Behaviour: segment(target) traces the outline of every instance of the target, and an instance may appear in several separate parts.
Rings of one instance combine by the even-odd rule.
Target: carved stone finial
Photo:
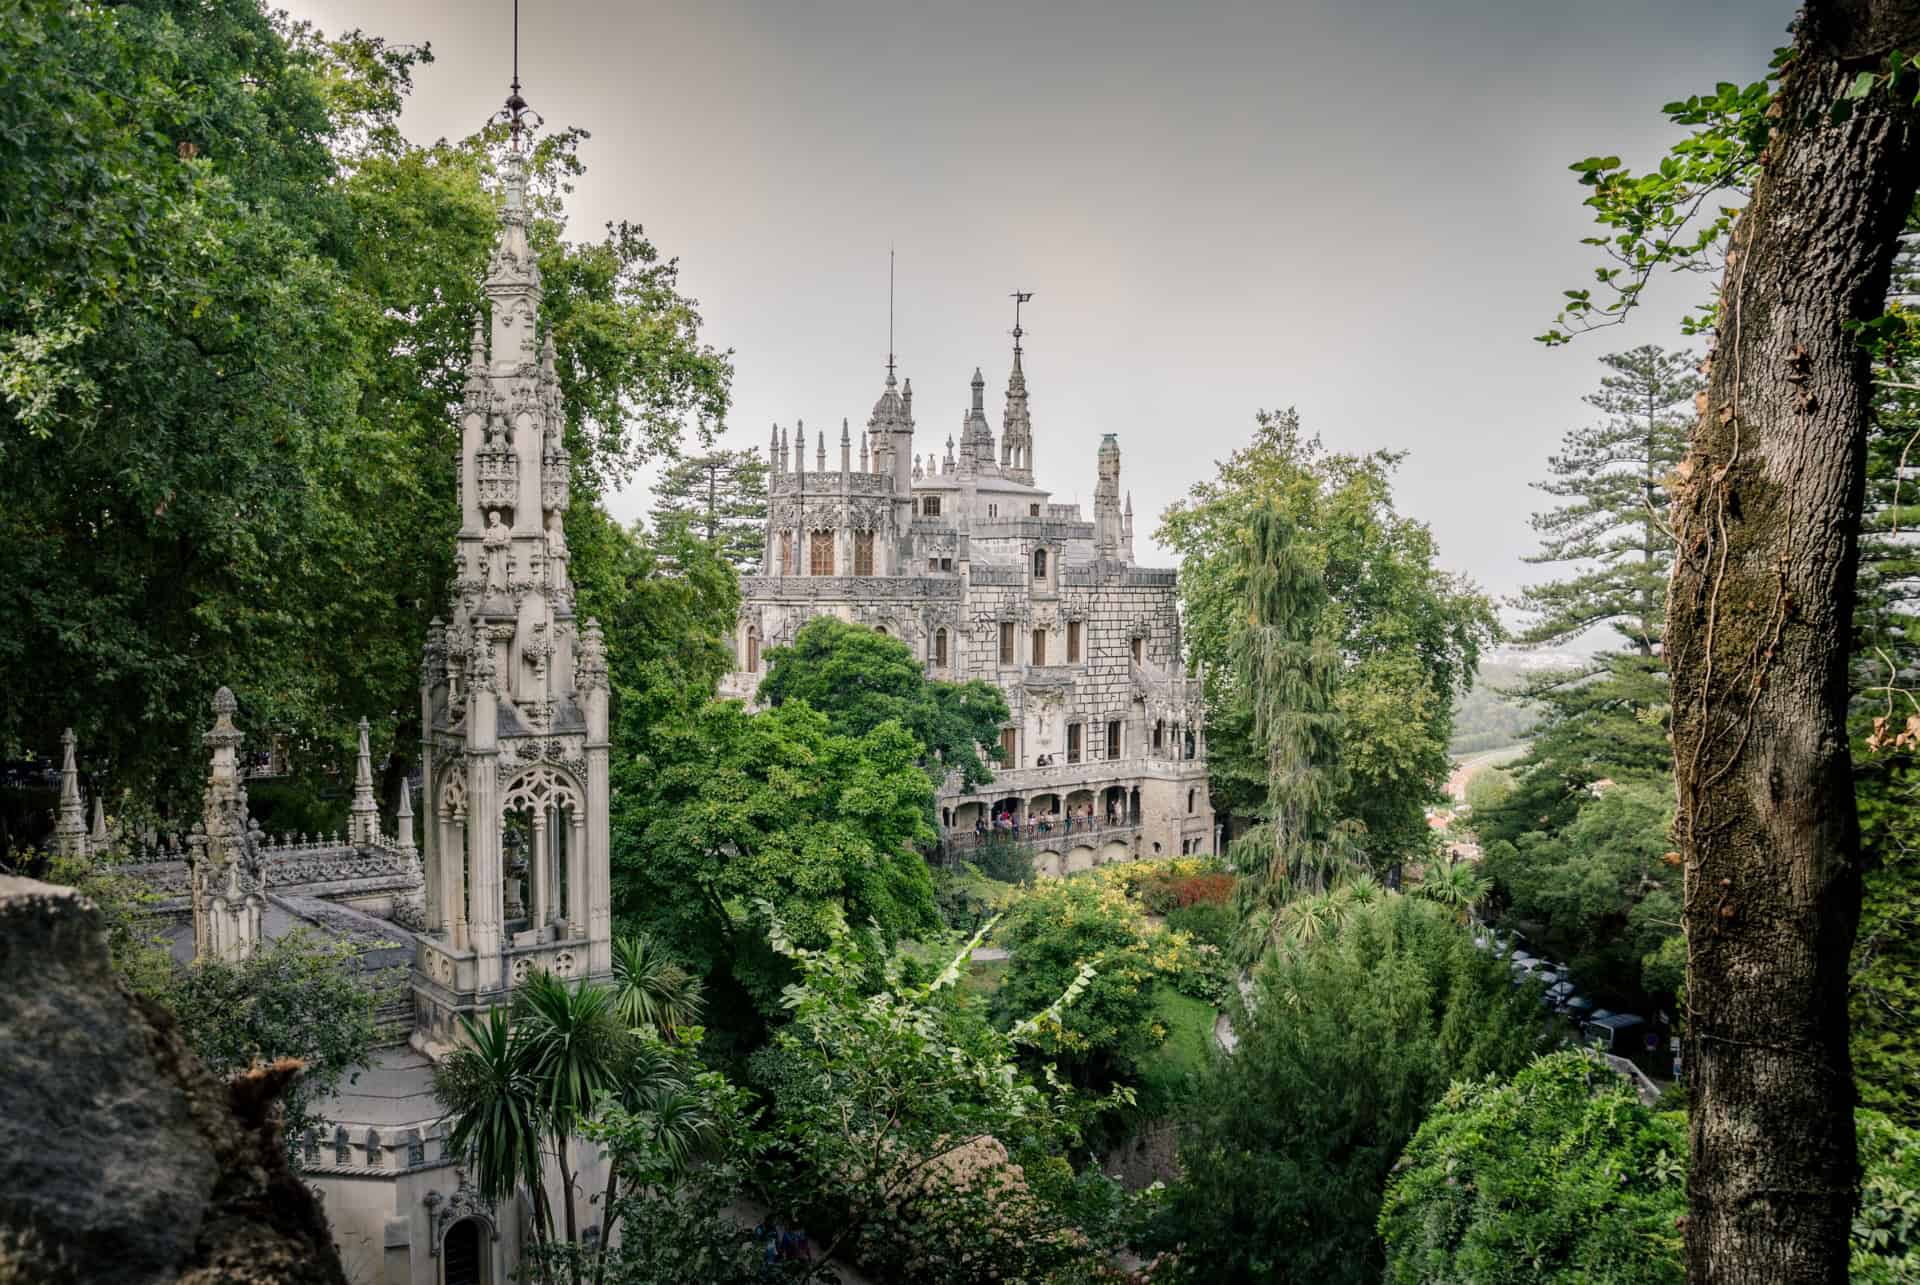
[[[597,619],[589,618],[581,632],[576,675],[576,689],[581,692],[604,690],[608,685],[608,668],[603,633]]]

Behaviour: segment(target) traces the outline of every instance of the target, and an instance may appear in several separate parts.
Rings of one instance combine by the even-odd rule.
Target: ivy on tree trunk
[[[1848,660],[1870,399],[1868,360],[1855,326],[1881,314],[1898,237],[1917,179],[1912,73],[1897,91],[1859,92],[1861,73],[1884,69],[1891,54],[1920,52],[1920,5],[1910,0],[1814,0],[1801,14],[1753,200],[1737,221],[1720,302],[1708,393],[1673,492],[1677,553],[1668,604],[1667,651],[1672,678],[1678,839],[1686,874],[1690,1126],[1693,1144],[1686,1246],[1690,1282],[1843,1282],[1857,1177],[1847,1019],[1847,968],[1860,908],[1860,854],[1846,730]]]

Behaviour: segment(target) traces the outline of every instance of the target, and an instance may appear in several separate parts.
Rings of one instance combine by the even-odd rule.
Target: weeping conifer
[[[1344,863],[1351,846],[1334,809],[1347,780],[1339,761],[1339,717],[1333,705],[1342,665],[1339,653],[1321,628],[1328,597],[1323,574],[1296,539],[1291,520],[1271,504],[1253,513],[1247,540],[1248,627],[1239,640],[1235,660],[1251,701],[1254,743],[1263,748],[1267,772],[1267,820],[1235,843],[1229,855],[1240,874],[1248,953],[1258,953],[1273,939],[1280,923],[1278,912],[1298,889],[1324,890]]]

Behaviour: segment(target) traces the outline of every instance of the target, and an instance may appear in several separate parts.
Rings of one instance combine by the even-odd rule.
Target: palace
[[[1042,874],[1059,875],[1115,860],[1216,851],[1208,792],[1200,685],[1182,666],[1176,571],[1135,565],[1131,497],[1121,500],[1119,443],[1110,432],[1097,445],[1093,519],[1035,483],[1035,443],[1018,318],[998,446],[984,408],[985,380],[976,368],[958,439],[946,438],[944,456],[915,452],[912,380],[898,383],[890,354],[883,390],[856,444],[843,420],[835,467],[829,468],[827,433],[816,432],[811,464],[804,424],[773,429],[769,445],[769,515],[761,574],[745,577],[734,643],[737,667],[722,693],[751,699],[759,681],[766,648],[788,642],[809,618],[828,614],[890,634],[911,646],[932,679],[992,681],[1005,695],[1012,715],[999,740],[1004,759],[987,794],[968,793],[955,773],[940,792],[943,857],[965,852],[983,824],[1010,815]]]

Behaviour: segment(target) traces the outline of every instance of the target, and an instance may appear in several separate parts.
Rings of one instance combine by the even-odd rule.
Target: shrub
[[[1273,957],[1257,971],[1249,1012],[1234,1014],[1238,1041],[1234,1055],[1214,1060],[1181,1124],[1183,1180],[1174,1189],[1156,1243],[1179,1254],[1166,1280],[1200,1282],[1302,1281],[1325,1285],[1378,1281],[1385,1265],[1375,1226],[1386,1178],[1425,1115],[1455,1076],[1510,1072],[1526,1062],[1540,1041],[1541,1010],[1500,963],[1475,950],[1468,935],[1441,906],[1389,894],[1352,912],[1320,937]]]
[[[1166,915],[1167,930],[1185,933],[1198,942],[1224,950],[1229,945],[1238,922],[1238,916],[1230,905],[1208,901],[1201,901],[1177,907]]]

